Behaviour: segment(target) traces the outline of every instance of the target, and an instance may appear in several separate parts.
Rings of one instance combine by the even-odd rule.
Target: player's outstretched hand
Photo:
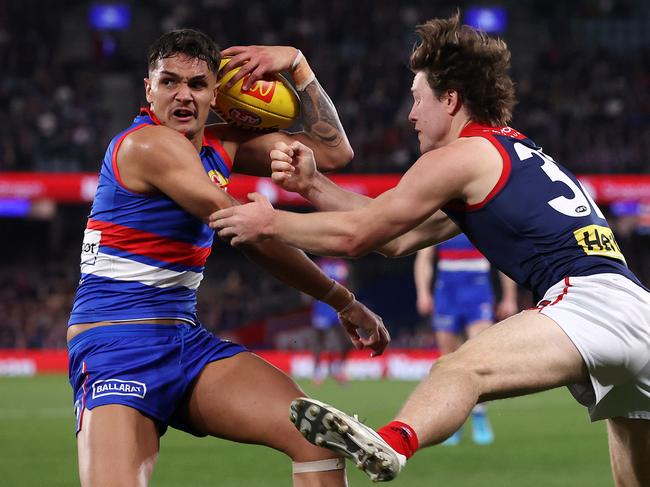
[[[346,331],[356,349],[368,349],[372,350],[371,356],[376,356],[381,355],[391,340],[389,333],[384,324],[382,318],[369,309],[361,303],[355,300],[350,306],[338,314],[341,324]]]
[[[266,238],[264,230],[273,217],[274,209],[268,199],[258,193],[251,193],[247,195],[251,203],[243,205],[238,205],[217,211],[210,215],[209,220],[209,226],[217,231],[219,237],[230,240],[231,245],[236,246],[239,244],[258,242]]]
[[[283,142],[278,142],[274,145],[274,149],[270,152],[272,175],[272,180],[279,186],[288,191],[292,191],[305,196],[311,188],[313,183],[314,177],[317,171],[313,151],[308,147],[297,141],[295,141],[290,144]]]
[[[226,49],[221,52],[222,57],[231,57],[231,59],[219,72],[219,78],[223,77],[227,72],[237,67],[241,66],[240,70],[224,85],[224,89],[228,89],[245,76],[250,75],[241,88],[245,90],[250,89],[256,81],[260,80],[267,74],[273,74],[290,69],[299,52],[296,48],[288,46],[265,46],[251,45],[249,46],[233,46]]]

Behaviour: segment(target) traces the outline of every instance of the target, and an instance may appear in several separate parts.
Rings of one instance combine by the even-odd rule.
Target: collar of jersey
[[[150,108],[145,107],[141,107],[139,114],[141,116],[148,116],[152,120],[155,125],[162,125],[162,124],[154,113]],[[205,131],[204,130],[202,144],[202,148],[209,147],[207,148],[212,148],[210,144],[205,135]]]

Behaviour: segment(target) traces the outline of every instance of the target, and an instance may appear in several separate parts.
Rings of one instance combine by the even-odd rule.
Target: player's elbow
[[[377,252],[384,257],[389,258],[396,258],[403,257],[407,253],[402,253],[398,246],[389,243],[380,248]]]
[[[378,246],[376,236],[377,233],[372,224],[372,215],[368,215],[364,209],[347,212],[341,212],[339,216],[336,234],[336,245],[340,255],[344,255],[353,258],[360,258],[376,250]]]
[[[320,171],[327,172],[336,171],[344,168],[351,161],[354,156],[354,152],[348,141],[342,141],[339,145],[328,151],[324,156],[317,159],[318,167]]]
[[[333,163],[334,169],[341,169],[345,167],[352,160],[354,156],[354,152],[351,146],[346,139],[341,145],[340,151],[338,151],[337,155],[334,159]]]
[[[368,239],[362,235],[356,234],[352,234],[343,239],[342,240],[342,245],[344,249],[344,254],[349,257],[357,259],[365,256],[372,252],[374,249]]]
[[[382,246],[378,251],[383,256],[391,258],[401,258],[412,254],[424,247],[422,240],[422,236],[416,232],[409,232],[393,239]]]
[[[412,254],[418,249],[413,247],[405,238],[399,238],[394,240],[388,244],[382,249],[382,253],[387,257],[392,258],[401,258]]]

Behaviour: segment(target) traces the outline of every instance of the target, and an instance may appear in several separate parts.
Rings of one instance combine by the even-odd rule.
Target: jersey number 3
[[[532,149],[520,143],[514,143],[514,149],[522,162],[536,155],[543,160],[541,168],[551,181],[564,183],[573,193],[573,197],[569,198],[562,196],[553,199],[547,202],[553,209],[569,217],[582,217],[591,214],[592,209],[599,218],[605,220],[604,216],[589,194],[578,180],[578,185],[565,173],[558,166],[554,160],[539,150]],[[617,259],[625,263],[625,260],[609,226],[592,225],[575,230],[574,236],[577,243],[587,255],[597,255]]]
[[[514,148],[518,156],[522,162],[536,155],[544,161],[541,168],[551,181],[564,183],[573,193],[573,197],[569,198],[562,196],[552,199],[548,203],[553,209],[567,216],[574,217],[583,217],[589,215],[593,209],[597,216],[605,220],[605,218],[601,211],[580,182],[576,183],[558,167],[554,160],[542,152],[531,148],[520,143],[515,143]]]

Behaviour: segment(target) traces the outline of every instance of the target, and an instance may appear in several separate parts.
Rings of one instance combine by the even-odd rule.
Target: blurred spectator
[[[614,234],[623,254],[626,258],[628,266],[645,286],[650,286],[650,258],[647,256],[650,251],[650,235],[645,235],[640,232],[640,219],[642,207],[641,203],[637,201],[620,201],[612,204],[610,207],[611,216],[610,221]]]
[[[29,258],[14,260],[12,264],[4,263],[0,270],[0,347],[21,348],[65,348],[65,337],[69,312],[76,285],[76,280],[63,265],[53,262],[36,264]]]
[[[405,66],[413,41],[413,25],[435,16],[447,15],[453,8],[471,6],[469,1],[430,2],[419,0],[404,4],[388,0],[326,1],[236,2],[232,0],[206,0],[182,5],[164,0],[148,2],[123,2],[131,8],[132,23],[124,30],[92,30],[87,19],[91,4],[77,0],[45,3],[34,0],[9,0],[0,6],[0,65],[4,66],[0,87],[0,108],[5,116],[0,121],[0,170],[97,171],[113,123],[121,126],[136,110],[143,73],[134,55],[165,30],[180,27],[196,27],[214,35],[221,44],[274,43],[298,45],[317,68],[320,81],[332,95],[357,155],[347,171],[361,172],[401,172],[417,155],[417,142],[407,121],[412,75]],[[503,2],[512,21],[504,35],[513,50],[513,73],[521,99],[512,123],[577,173],[644,172],[650,171],[650,61],[650,39],[642,21],[650,12],[650,7],[641,0],[555,3],[533,1],[525,5],[513,0]]]

